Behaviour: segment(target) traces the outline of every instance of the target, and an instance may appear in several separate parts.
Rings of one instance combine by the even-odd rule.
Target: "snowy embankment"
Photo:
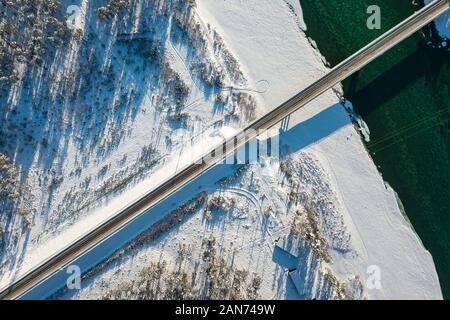
[[[353,238],[359,237],[362,242],[354,244],[364,261],[358,265],[348,266],[345,258],[338,262],[337,270],[356,269],[364,279],[371,265],[381,270],[381,290],[368,290],[368,298],[442,298],[440,286],[432,258],[399,210],[393,191],[385,185],[371,158],[366,151],[360,137],[348,118],[346,111],[343,107],[333,112],[326,112],[332,105],[339,102],[335,94],[330,90],[305,108],[289,117],[289,128],[293,129],[300,123],[310,119],[315,125],[299,131],[300,135],[292,137],[292,144],[307,145],[306,150],[316,156],[330,178],[342,205],[342,213]],[[298,1],[248,1],[244,3],[236,0],[228,1],[214,1],[202,0],[199,5],[201,16],[215,26],[249,72],[251,78],[256,80],[265,79],[271,84],[270,89],[262,95],[268,108],[273,107],[313,81],[326,71],[319,53],[312,48],[299,26],[304,25]]]
[[[440,36],[445,39],[450,39],[450,10],[447,11],[447,12],[443,14],[435,20],[435,22],[436,28],[439,33]],[[425,4],[431,3],[433,1],[431,0],[425,0]]]
[[[79,292],[66,292],[65,298],[173,298],[174,286],[182,282],[187,298],[199,295],[195,288],[204,288],[211,280],[210,273],[217,276],[212,280],[234,283],[239,273],[241,281],[251,276],[261,298],[296,298],[442,299],[439,282],[431,255],[424,247],[400,211],[394,191],[385,184],[362,143],[361,137],[336,94],[341,88],[337,86],[285,120],[280,126],[281,160],[263,158],[259,163],[245,167],[218,186],[213,180],[206,188],[209,195],[198,195],[193,202],[184,204],[172,213],[179,221],[177,227],[167,222],[163,222],[129,244],[92,272]],[[264,103],[258,106],[260,113],[273,108],[327,72],[323,59],[304,34],[305,26],[298,1],[248,0],[244,2],[239,0],[199,0],[197,4],[197,13],[208,27],[215,28],[238,59],[251,86],[262,81],[269,84],[267,91],[257,96]],[[219,251],[224,267],[217,269],[207,258]],[[200,297],[230,297],[209,291]],[[195,286],[187,288],[183,280],[191,277]],[[232,298],[241,298],[245,293],[232,290]],[[179,273],[190,265],[195,272]],[[150,289],[158,282],[158,291]],[[253,297],[250,289],[246,297]]]

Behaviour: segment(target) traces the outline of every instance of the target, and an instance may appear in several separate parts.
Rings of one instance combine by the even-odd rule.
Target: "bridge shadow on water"
[[[450,204],[447,190],[450,185],[450,176],[448,172],[450,143],[450,51],[434,48],[421,41],[415,46],[410,47],[401,45],[367,67],[344,82],[346,96],[354,104],[356,112],[364,118],[371,130],[371,142],[367,146],[377,166],[381,168],[384,179],[389,182],[396,191],[403,203],[409,219],[426,247],[432,254],[444,297],[448,298],[450,294],[450,280],[448,269],[450,262],[448,239],[450,223],[447,215]],[[385,68],[377,70],[380,66]]]
[[[426,85],[438,85],[437,81],[439,74],[448,69],[448,59],[450,53],[432,48],[424,44],[419,43],[417,49],[397,63],[393,64],[391,68],[383,72],[370,82],[360,87],[360,70],[348,79],[344,81],[345,95],[355,106],[359,106],[357,113],[363,117],[368,115],[387,102],[391,100],[420,79],[425,78]],[[446,88],[450,96],[450,86]],[[447,55],[447,59],[442,57]],[[398,104],[398,108],[402,107]]]

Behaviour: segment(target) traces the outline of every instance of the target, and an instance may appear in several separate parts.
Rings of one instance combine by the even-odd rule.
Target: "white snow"
[[[126,49],[114,35],[105,32],[105,23],[100,23],[92,6],[98,6],[83,0],[80,4],[81,15],[76,21],[76,27],[88,29],[86,20],[89,15],[91,29],[83,30],[96,40],[90,50],[100,54],[102,64],[106,69],[110,64],[115,70],[119,69],[120,76],[109,89],[102,83],[99,91],[106,89],[102,95],[95,87],[72,105],[76,116],[68,115],[71,111],[46,101],[46,109],[62,118],[62,123],[55,123],[50,119],[41,119],[42,125],[56,126],[44,136],[50,141],[53,135],[69,132],[47,148],[40,146],[30,152],[16,153],[17,163],[30,162],[27,179],[35,195],[33,204],[37,213],[31,217],[30,231],[24,233],[22,219],[15,219],[10,228],[11,237],[2,261],[0,287],[7,285],[11,280],[18,277],[94,228],[107,219],[197,158],[213,145],[219,142],[222,136],[231,134],[234,129],[226,126],[216,129],[215,122],[223,121],[226,114],[240,115],[239,107],[233,109],[228,102],[224,104],[224,111],[212,112],[216,95],[207,94],[204,84],[195,83],[190,68],[184,62],[193,50],[183,41],[177,42],[175,37],[168,37],[165,44],[165,57],[171,66],[190,87],[187,105],[183,110],[192,118],[186,126],[173,127],[169,119],[170,109],[160,101],[163,89],[152,87],[150,79],[160,77],[151,66],[144,69],[144,61],[140,60],[124,64],[119,52]],[[94,202],[95,206],[81,212],[77,208],[83,200],[90,199],[108,178],[114,178],[114,174],[138,165],[143,149],[149,146],[155,147],[160,156],[154,168],[144,170],[145,180],[122,192],[116,192],[117,197],[101,197]],[[83,127],[80,133],[71,131],[80,123],[87,106],[95,108],[94,103],[100,101],[105,105],[94,112],[95,117],[102,117],[101,112],[107,112],[107,102],[116,102],[136,89],[142,96],[142,100],[133,101],[134,105],[121,114],[108,115],[106,119]],[[80,42],[72,40],[65,53],[61,48],[60,59],[51,66],[57,79],[62,79],[76,69],[77,65],[84,62],[79,53]],[[209,43],[206,52],[211,63],[224,63],[220,50],[212,55],[212,39],[208,38]],[[11,99],[9,107],[19,111],[29,109],[29,103],[20,103],[19,97]],[[46,183],[55,172],[59,178],[60,184],[49,193]],[[230,86],[226,96],[231,96],[231,88],[238,87],[248,88],[244,78],[225,84]],[[153,14],[148,4],[144,13],[140,5],[136,4],[136,13],[142,18],[149,18],[148,11]],[[90,136],[89,131],[100,124],[106,126],[98,137]],[[166,31],[163,26],[152,35],[157,38],[159,34]],[[133,17],[132,31],[136,31],[138,21]],[[136,64],[147,72],[143,75],[136,71]],[[59,81],[49,82],[48,86],[55,86],[55,95]],[[130,109],[137,111],[134,117],[130,116]],[[99,26],[93,34],[92,25]],[[227,125],[237,125],[232,121],[227,121]],[[173,141],[164,141],[164,137],[170,137]],[[94,148],[87,147],[88,143],[94,143]],[[107,148],[112,144],[117,144],[116,148]],[[94,74],[86,80],[96,79]],[[92,12],[85,14],[88,6]],[[190,63],[199,63],[191,58]],[[167,32],[172,31],[170,23]]]

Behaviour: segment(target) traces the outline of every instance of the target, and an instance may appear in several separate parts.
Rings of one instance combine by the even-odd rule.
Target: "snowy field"
[[[130,1],[127,11],[104,22],[91,7],[90,1],[80,1],[82,14],[77,26],[88,40],[81,42],[73,38],[68,46],[56,50],[54,60],[44,67],[19,68],[19,81],[14,82],[8,94],[9,111],[2,110],[2,121],[12,124],[37,116],[28,109],[37,104],[52,116],[48,124],[52,127],[33,128],[29,146],[10,147],[8,155],[24,173],[23,181],[35,195],[31,199],[33,211],[30,215],[8,220],[8,240],[2,259],[0,286],[74,240],[181,168],[191,159],[185,155],[197,154],[255,117],[275,107],[326,72],[325,61],[306,36],[300,4],[294,0],[197,0],[195,7],[180,1]],[[163,218],[86,274],[80,291],[62,290],[54,297],[63,298],[177,298],[181,297],[240,298],[396,299],[407,298],[441,299],[442,295],[431,255],[425,249],[400,210],[394,191],[385,184],[364,147],[359,129],[351,120],[351,103],[341,101],[341,88],[337,86],[279,124],[281,158],[262,157],[259,162],[239,167],[230,167],[230,177],[218,181],[212,178],[202,189],[192,193],[190,202],[180,197]],[[26,77],[47,73],[59,79],[51,89],[40,82],[27,84]],[[48,93],[49,97],[26,100],[30,92],[38,89]],[[74,96],[73,100],[58,99],[59,91],[69,90]],[[79,74],[91,64],[98,66],[98,72]],[[21,132],[14,139],[22,141]]]
[[[256,103],[251,93],[257,90],[265,90],[265,83],[249,84],[242,74],[237,63],[214,31],[200,25],[194,13],[189,17],[189,5],[182,1],[156,1],[144,4],[139,1],[125,2],[131,10],[120,17],[114,14],[103,20],[97,12],[98,2],[80,1],[80,15],[75,21],[77,29],[71,32],[60,25],[64,32],[70,35],[58,40],[69,44],[46,47],[48,54],[39,65],[17,62],[17,67],[5,81],[10,87],[1,87],[10,90],[0,96],[8,107],[2,110],[3,131],[7,153],[21,172],[24,189],[31,190],[31,195],[22,196],[20,203],[27,214],[13,215],[6,212],[1,216],[3,226],[2,285],[77,238],[174,173],[192,159],[182,158],[191,144],[195,146],[190,154],[200,153],[217,140],[224,125],[237,127],[254,118]],[[74,2],[66,1],[64,9]]]

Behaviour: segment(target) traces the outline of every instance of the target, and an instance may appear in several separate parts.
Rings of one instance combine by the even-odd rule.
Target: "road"
[[[408,37],[446,11],[450,6],[450,0],[436,0],[431,3],[378,38],[333,68],[324,76],[279,106],[250,124],[238,134],[210,150],[216,154],[222,153],[222,157],[217,157],[212,161],[202,161],[203,157],[198,161],[187,166],[171,178],[163,182],[156,188],[150,191],[141,198],[113,217],[95,228],[92,232],[76,241],[50,258],[46,260],[26,274],[17,279],[9,286],[0,292],[0,299],[16,299],[32,288],[63,268],[75,259],[79,257],[154,206],[178,190],[237,150],[250,140],[256,138],[258,130],[268,129],[278,123],[284,118],[291,114],[360,69],[397,44]]]

